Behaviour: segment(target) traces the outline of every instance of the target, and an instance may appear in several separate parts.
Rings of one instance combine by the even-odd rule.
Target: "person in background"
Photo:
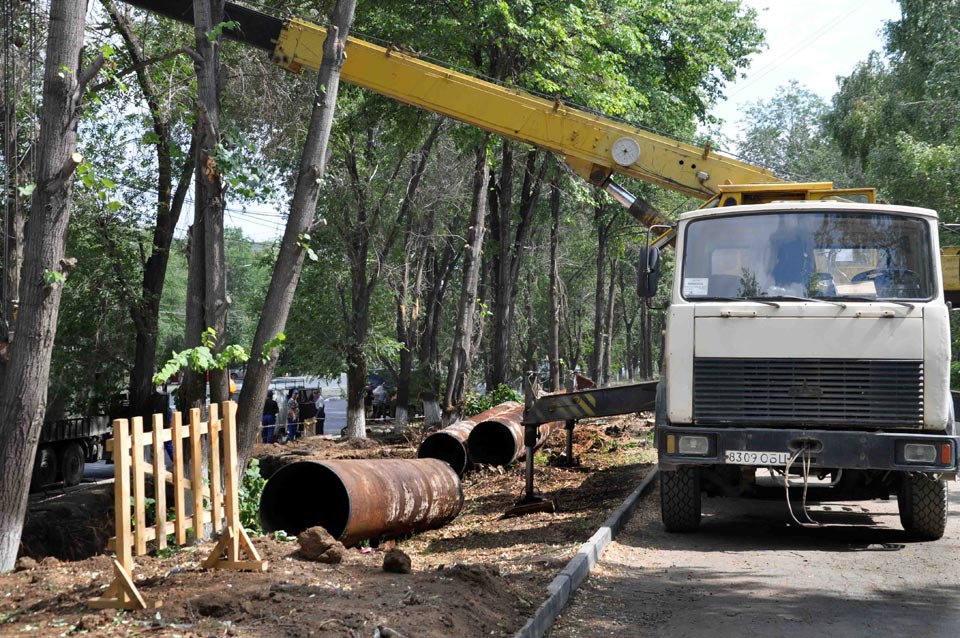
[[[273,393],[268,391],[263,411],[262,422],[262,438],[264,443],[273,443],[273,438],[274,428],[276,424],[279,411],[279,406],[273,397]]]
[[[371,418],[374,416],[373,411],[373,385],[369,383],[365,385],[363,397],[366,417]]]
[[[316,411],[316,434],[320,435],[324,433],[325,411],[325,401],[321,390],[318,389],[313,391],[313,398]]]
[[[287,424],[288,438],[291,442],[296,439],[299,431],[299,406],[298,402],[299,396],[299,392],[296,388],[289,391],[286,407],[287,411]]]
[[[386,416],[389,394],[389,393],[385,386],[385,383],[381,382],[373,391],[373,418],[382,418]]]

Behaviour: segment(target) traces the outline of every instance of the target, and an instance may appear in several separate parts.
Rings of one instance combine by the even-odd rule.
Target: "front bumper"
[[[903,433],[739,427],[709,428],[692,426],[680,427],[671,425],[657,427],[657,445],[661,469],[670,470],[682,465],[707,465],[726,464],[726,451],[775,452],[794,452],[805,446],[811,448],[812,467],[828,469],[866,469],[879,470],[933,472],[951,475],[957,472],[960,437],[947,435]],[[698,435],[707,437],[709,443],[705,455],[682,455],[676,452],[667,452],[671,434],[676,442],[681,436]],[[904,457],[904,444],[935,444],[938,456],[933,463],[927,464],[906,461]]]

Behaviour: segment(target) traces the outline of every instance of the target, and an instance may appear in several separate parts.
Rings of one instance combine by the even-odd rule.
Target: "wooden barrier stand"
[[[108,450],[112,449],[115,467],[115,513],[116,537],[111,540],[117,555],[114,565],[114,579],[102,596],[88,600],[91,606],[97,608],[142,609],[161,606],[161,601],[145,601],[132,581],[133,555],[146,555],[148,541],[156,541],[156,549],[167,548],[167,534],[173,534],[175,545],[186,545],[188,528],[192,528],[194,540],[203,540],[205,524],[210,523],[214,534],[221,534],[218,543],[202,564],[205,569],[219,568],[239,570],[265,571],[268,567],[252,544],[239,519],[239,492],[240,482],[236,442],[236,403],[229,401],[223,403],[223,420],[216,404],[209,405],[209,422],[202,422],[199,409],[190,410],[190,424],[184,427],[180,412],[174,412],[170,429],[163,428],[163,415],[155,414],[152,419],[152,434],[145,435],[142,417],[133,417],[132,424],[123,418],[113,422],[113,437],[108,443]],[[156,522],[151,528],[146,525],[146,484],[145,475],[154,474]],[[209,487],[204,486],[201,438],[205,434],[209,439]],[[166,483],[173,484],[174,504],[174,520],[167,521]],[[163,445],[167,440],[173,443],[173,472],[166,470]],[[185,475],[183,446],[186,438],[190,447],[189,479]],[[152,444],[152,460],[145,460],[145,448]],[[187,491],[191,499],[193,515],[187,515]],[[223,454],[223,479],[221,487],[221,447]]]

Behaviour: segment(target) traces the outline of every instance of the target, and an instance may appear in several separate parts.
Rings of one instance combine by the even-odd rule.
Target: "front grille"
[[[694,419],[697,424],[716,424],[815,425],[819,426],[920,428],[923,421],[923,361],[890,361],[823,359],[753,359],[697,358],[694,363]]]

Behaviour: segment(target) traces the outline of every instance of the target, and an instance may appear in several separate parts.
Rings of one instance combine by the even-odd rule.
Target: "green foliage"
[[[63,272],[55,271],[45,270],[43,276],[44,284],[48,286],[59,285],[63,284],[66,280],[66,276]]]
[[[480,413],[508,401],[522,402],[523,398],[521,394],[512,388],[504,384],[500,384],[493,393],[480,395],[473,393],[467,393],[463,409],[463,415],[469,417]]]
[[[261,363],[266,363],[270,358],[274,349],[279,349],[286,338],[285,334],[281,332],[272,339],[263,345],[260,359]]]
[[[266,480],[261,476],[258,459],[252,458],[248,464],[243,477],[239,492],[240,522],[248,532],[257,533],[262,533],[259,517],[259,508],[260,500]]]
[[[223,370],[233,362],[245,363],[249,358],[247,351],[241,346],[234,344],[225,346],[223,350],[214,354],[217,336],[216,332],[212,327],[208,327],[201,335],[202,345],[179,352],[174,352],[170,360],[165,363],[154,377],[153,382],[158,385],[165,383],[175,374],[184,368],[188,367],[197,372],[205,372],[216,369]]]
[[[746,108],[744,133],[738,143],[738,154],[747,161],[772,170],[781,177],[801,181],[832,181],[839,186],[852,186],[857,177],[848,177],[848,165],[844,160],[839,147],[823,126],[830,107],[821,98],[793,80],[788,85],[779,87],[775,96],[769,101],[758,101]]]
[[[830,129],[846,157],[856,161],[864,168],[868,183],[877,187],[881,196],[891,202],[929,207],[938,210],[943,221],[960,221],[960,204],[954,196],[955,185],[960,175],[960,72],[956,62],[960,54],[960,32],[954,27],[960,20],[960,4],[955,2],[935,3],[924,0],[900,0],[902,19],[887,24],[886,54],[874,53],[841,82],[833,101],[834,109],[828,120]]]
[[[207,35],[207,39],[211,42],[215,42],[221,35],[224,30],[235,30],[239,28],[239,23],[235,21],[223,21],[214,26]]]
[[[232,198],[238,198],[244,201],[271,199],[276,195],[275,186],[278,176],[268,165],[259,160],[260,154],[255,138],[244,134],[234,126],[226,126],[212,155],[217,169],[222,175]]]

